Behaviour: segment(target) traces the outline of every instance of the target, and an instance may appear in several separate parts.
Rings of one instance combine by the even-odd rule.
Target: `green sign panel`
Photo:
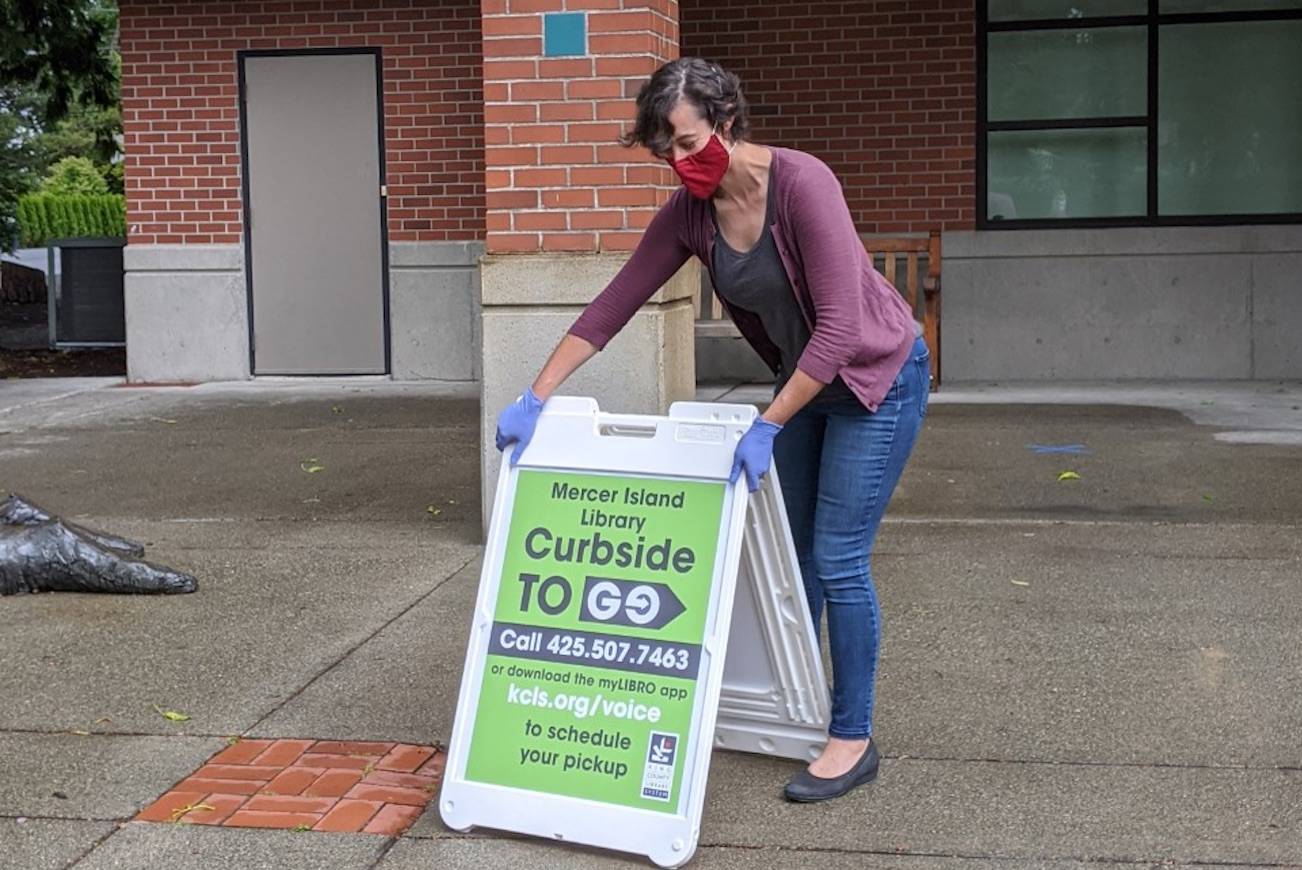
[[[725,491],[725,484],[623,476],[519,470],[493,624],[466,767],[467,780],[676,814],[689,741]]]

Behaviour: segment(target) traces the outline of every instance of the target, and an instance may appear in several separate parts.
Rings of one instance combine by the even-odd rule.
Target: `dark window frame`
[[[1302,20],[1302,9],[1189,13],[1159,13],[1159,0],[1148,0],[1148,13],[1077,18],[989,21],[988,0],[977,0],[977,101],[976,226],[980,230],[1112,227],[1183,226],[1302,223],[1302,212],[1250,214],[1158,215],[1158,191],[1157,115],[1158,103],[1158,49],[1160,26],[1178,24]],[[1126,26],[1147,26],[1147,114],[1142,116],[1004,121],[988,121],[988,37],[990,33],[1063,29],[1077,30]],[[1135,216],[1080,218],[1041,218],[990,220],[988,216],[988,139],[990,132],[1104,128],[1147,128],[1147,195],[1146,214]]]

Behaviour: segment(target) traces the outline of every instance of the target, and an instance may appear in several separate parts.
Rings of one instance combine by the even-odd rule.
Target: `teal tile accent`
[[[544,18],[544,57],[582,55],[586,54],[586,15],[582,13],[545,13]]]

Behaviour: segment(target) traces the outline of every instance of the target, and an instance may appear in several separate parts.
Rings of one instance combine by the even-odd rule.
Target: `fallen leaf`
[[[1204,493],[1202,496],[1203,499],[1208,502],[1213,502],[1213,495]]]
[[[432,504],[427,506],[426,511],[432,516],[437,516],[441,514],[441,509],[435,508]]]
[[[161,715],[170,721],[188,721],[191,717],[182,713],[169,710],[165,711],[157,705],[153,705],[153,708]]]
[[[191,812],[202,810],[209,811],[216,811],[216,806],[201,802],[197,804],[191,804],[178,808],[172,812],[171,822],[178,822],[182,817]]]
[[[333,405],[331,409],[332,413],[337,415],[343,413],[343,408],[337,405]]]
[[[300,462],[300,467],[305,473],[314,474],[324,470],[324,466],[320,464],[318,459],[314,458],[310,458]]]
[[[1030,587],[1030,583],[1026,581],[1016,580],[1009,581],[1014,585],[1026,587]]]
[[[1056,479],[1060,482],[1072,480],[1081,480],[1080,476],[1077,472],[1068,470],[1061,472]]]
[[[293,832],[306,832],[312,829],[311,825],[304,824],[300,824],[295,826],[290,830]]]
[[[237,735],[233,735],[226,738],[226,742],[229,747],[235,745],[241,741],[241,738]]]
[[[109,717],[101,717],[96,719],[94,724],[96,724],[112,722],[112,719]]]

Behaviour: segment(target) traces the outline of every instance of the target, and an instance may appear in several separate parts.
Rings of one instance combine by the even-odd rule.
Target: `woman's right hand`
[[[516,446],[511,455],[510,464],[514,466],[531,440],[545,402],[537,396],[530,387],[513,403],[505,408],[499,415],[496,432],[496,448],[503,451],[513,442]]]
[[[762,478],[768,473],[772,458],[774,439],[784,426],[758,416],[747,431],[741,438],[734,452],[734,459],[730,475],[729,482],[735,484],[744,471],[749,492],[753,493],[758,490]]]

